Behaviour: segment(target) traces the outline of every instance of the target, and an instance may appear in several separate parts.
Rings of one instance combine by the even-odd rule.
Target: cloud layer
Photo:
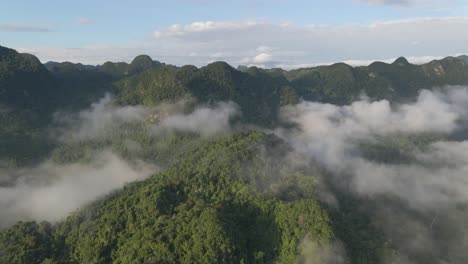
[[[182,114],[180,113],[169,116],[161,120],[157,127],[159,129],[166,129],[191,132],[200,134],[203,136],[210,136],[224,132],[230,131],[230,119],[240,113],[239,107],[235,104],[231,102],[222,102],[210,107],[199,107],[189,114]]]
[[[0,168],[0,183],[9,183],[8,187],[0,185],[0,229],[19,221],[35,220],[39,221],[46,220],[54,222],[62,219],[75,210],[80,208],[104,195],[122,187],[129,182],[142,180],[160,170],[159,164],[146,163],[133,156],[130,160],[126,160],[104,147],[92,153],[89,162],[81,162],[61,164],[55,163],[53,159],[45,161],[34,167],[19,169],[10,169]],[[77,113],[59,113],[55,115],[57,129],[51,132],[60,143],[66,144],[70,142],[85,143],[89,140],[95,144],[92,140],[109,138],[115,129],[122,129],[122,125],[139,124],[146,124],[149,132],[156,136],[160,133],[165,133],[174,131],[196,133],[203,137],[208,137],[221,133],[226,133],[230,131],[230,119],[234,116],[240,114],[239,106],[231,102],[222,102],[212,105],[204,105],[193,108],[187,107],[191,102],[189,98],[172,104],[164,103],[155,107],[133,106],[117,106],[113,104],[112,96],[108,95],[93,104],[89,108]],[[135,142],[126,141],[123,137],[122,142],[137,149],[141,147]]]
[[[95,21],[89,18],[83,17],[82,18],[78,18],[75,22],[78,24],[83,25],[93,24],[94,22]]]
[[[123,124],[140,123],[146,123],[156,133],[164,131],[177,131],[197,133],[203,136],[210,136],[230,130],[230,119],[241,114],[238,106],[232,102],[219,102],[213,105],[200,105],[188,112],[186,107],[192,103],[190,98],[183,99],[175,103],[163,103],[155,107],[146,107],[141,105],[131,106],[116,106],[112,104],[113,97],[109,93],[100,100],[92,104],[89,108],[77,113],[56,113],[55,118],[58,128],[53,134],[58,134],[74,140],[83,140],[90,139],[110,133]]]
[[[344,106],[307,102],[282,108],[282,117],[285,122],[295,123],[297,127],[293,130],[277,129],[276,133],[294,146],[295,162],[301,161],[306,164],[316,164],[325,169],[325,173],[313,173],[320,183],[316,189],[318,197],[345,219],[349,219],[350,232],[371,232],[372,236],[382,234],[389,251],[381,254],[379,263],[453,263],[462,262],[468,258],[465,248],[468,244],[466,205],[468,201],[468,143],[467,139],[468,87],[446,87],[429,91],[424,89],[415,101],[402,104],[392,104],[385,100],[372,102],[365,99]],[[321,248],[304,240],[301,246],[302,256],[309,263],[347,263],[346,255],[333,245]],[[377,146],[371,154],[366,154],[366,146]],[[358,216],[364,226],[351,225]],[[387,158],[402,155],[402,159],[379,159],[379,154]],[[352,218],[345,218],[350,209]],[[336,220],[341,226],[343,221]]]
[[[445,17],[443,18],[422,18],[398,20],[378,21],[365,24],[313,25],[298,25],[291,23],[274,23],[263,20],[231,21],[203,21],[186,24],[176,24],[169,27],[156,30],[153,34],[153,40],[145,43],[131,46],[112,46],[108,45],[90,46],[71,49],[61,48],[23,48],[19,51],[37,54],[42,61],[52,60],[59,61],[67,60],[95,64],[103,63],[108,60],[117,61],[130,61],[143,51],[156,59],[177,65],[190,64],[201,66],[215,60],[224,60],[234,65],[243,64],[270,67],[294,68],[343,61],[347,61],[353,64],[366,64],[372,60],[389,60],[403,55],[409,57],[411,61],[420,63],[442,56],[454,55],[468,52],[465,44],[468,40],[468,19],[464,17]]]
[[[49,28],[34,26],[21,25],[9,24],[0,24],[0,32],[47,32],[51,31]]]
[[[104,151],[89,164],[80,164],[58,165],[48,161],[36,167],[14,171],[2,171],[2,175],[14,174],[16,181],[12,187],[0,187],[0,228],[4,227],[20,220],[24,221],[31,220],[46,220],[54,222],[60,220],[73,211],[95,200],[99,197],[123,186],[127,183],[138,180],[142,180],[158,170],[155,166],[142,163],[132,165],[110,152]]]
[[[370,3],[368,4],[386,5],[401,5],[406,6],[412,3],[412,2],[416,2],[418,1],[404,0],[360,0],[363,2]]]
[[[436,207],[442,204],[468,201],[468,181],[465,176],[467,172],[468,156],[464,154],[468,146],[466,142],[439,141],[434,143],[427,148],[411,153],[418,162],[413,164],[391,165],[373,162],[359,155],[361,142],[372,142],[383,137],[400,137],[406,135],[416,135],[427,134],[448,135],[462,128],[468,115],[468,87],[452,87],[437,91],[422,90],[415,103],[392,105],[386,100],[371,102],[367,100],[358,101],[346,106],[339,106],[309,102],[304,102],[296,106],[285,107],[282,111],[283,120],[296,123],[300,129],[294,132],[279,130],[278,134],[290,141],[298,151],[320,162],[337,175],[348,177],[345,181],[351,184],[355,192],[364,195],[390,194],[405,200],[416,208]]]

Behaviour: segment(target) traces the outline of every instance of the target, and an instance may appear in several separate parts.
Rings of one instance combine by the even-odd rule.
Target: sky
[[[175,0],[171,1],[147,0],[124,1],[120,0],[80,1],[50,0],[46,1],[0,0],[0,45],[36,55],[43,62],[52,61],[68,61],[89,64],[101,64],[107,61],[121,61],[130,62],[136,55],[147,54],[156,60],[177,65],[193,64],[200,67],[214,61],[222,60],[234,65],[254,65],[262,67],[296,68],[343,61],[353,65],[365,65],[374,60],[391,61],[400,56],[404,56],[414,63],[420,63],[443,57],[468,53],[468,0],[335,0],[321,1],[299,0],[240,0],[236,1],[212,0]]]

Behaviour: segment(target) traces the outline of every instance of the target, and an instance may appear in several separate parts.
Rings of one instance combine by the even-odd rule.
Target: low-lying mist
[[[112,132],[112,130],[118,128],[122,125],[128,124],[143,123],[152,129],[154,133],[169,131],[177,131],[197,133],[206,136],[212,136],[212,135],[229,131],[230,127],[230,118],[240,114],[239,106],[232,102],[220,102],[213,105],[204,105],[194,106],[196,103],[193,98],[185,98],[173,103],[163,103],[157,106],[151,107],[139,105],[133,106],[118,106],[113,103],[113,98],[110,94],[106,94],[102,99],[97,102],[92,104],[89,109],[84,110],[77,113],[55,113],[55,119],[58,126],[50,132],[55,136],[60,135],[62,140],[82,140],[95,138]]]
[[[380,230],[386,238],[379,247],[385,248],[381,261],[385,263],[424,263],[429,260],[435,263],[461,263],[468,258],[468,253],[464,250],[468,245],[468,143],[467,125],[468,113],[468,87],[445,87],[431,90],[422,90],[417,98],[409,102],[397,103],[384,100],[372,101],[366,97],[344,106],[304,101],[296,105],[283,107],[279,114],[282,125],[272,130],[257,128],[275,134],[290,146],[288,156],[266,149],[260,154],[278,164],[283,163],[288,166],[284,173],[292,173],[296,167],[305,175],[317,178],[316,195],[332,215],[339,215],[342,209],[351,214],[364,207],[367,225]],[[5,227],[19,220],[46,220],[54,222],[64,218],[71,212],[130,182],[144,179],[171,164],[170,160],[212,138],[239,130],[239,126],[232,126],[233,117],[243,114],[234,102],[221,102],[211,105],[198,105],[190,98],[153,107],[143,106],[115,106],[111,96],[109,95],[79,113],[56,113],[57,126],[50,132],[60,145],[52,156],[34,168],[2,169],[0,181],[10,183],[0,188],[0,227]],[[348,238],[337,233],[337,240],[330,245],[318,245],[305,238],[300,249],[304,263],[346,263],[351,254]],[[270,169],[264,179],[259,179],[253,184],[280,197],[282,190],[296,188],[303,190],[300,185],[283,187],[273,177],[283,177],[283,171]],[[343,205],[343,197],[364,203]],[[347,225],[347,221],[335,222]]]
[[[440,203],[468,201],[468,180],[465,176],[468,162],[468,141],[451,141],[450,135],[464,128],[464,122],[468,114],[468,89],[463,87],[449,87],[444,89],[434,91],[422,90],[415,102],[392,105],[386,100],[371,102],[365,99],[346,106],[339,106],[309,102],[303,102],[295,106],[289,106],[283,109],[282,114],[283,120],[297,125],[297,129],[289,130],[278,129],[277,133],[293,145],[295,150],[321,163],[329,170],[340,176],[356,193],[367,195],[390,193],[404,199],[416,208],[438,207]],[[426,144],[406,150],[414,162],[410,164],[388,164],[367,159],[363,154],[362,144],[376,144],[388,138],[394,139],[411,137],[415,140],[429,136],[433,137]]]
[[[330,199],[330,196],[341,196],[345,193],[365,202],[371,219],[371,225],[383,231],[390,249],[394,249],[399,253],[387,255],[382,261],[386,263],[419,263],[430,260],[434,263],[461,263],[468,258],[468,254],[461,249],[462,245],[468,245],[468,229],[466,207],[468,200],[468,141],[453,139],[455,133],[459,139],[464,137],[468,112],[468,87],[444,87],[433,91],[422,90],[414,102],[392,104],[388,100],[372,101],[364,98],[349,105],[341,106],[311,102],[303,102],[297,105],[284,107],[281,113],[282,121],[296,125],[291,129],[278,128],[275,133],[290,143],[306,162],[317,162],[329,172],[318,177],[326,178],[321,181],[333,186],[326,193],[318,196],[329,198],[322,200],[339,211],[341,206],[339,199]],[[359,205],[355,205],[355,211],[361,210]],[[465,219],[461,221],[455,215]]]
[[[61,165],[48,160],[36,167],[22,169],[14,171],[3,171],[2,174],[12,174],[15,180],[12,186],[0,187],[0,227],[4,227],[19,221],[35,220],[40,221],[45,220],[53,222],[59,221],[72,212],[93,201],[101,196],[121,187],[130,182],[144,179],[159,170],[157,166],[141,162],[130,163],[108,151],[103,151],[93,159],[92,163],[84,164],[77,163]]]
[[[156,107],[132,106],[114,106],[112,96],[107,95],[87,109],[76,113],[55,113],[55,126],[50,130],[50,134],[57,142],[58,146],[52,157],[33,167],[21,168],[0,168],[0,228],[4,228],[18,221],[43,220],[54,222],[61,220],[72,212],[114,190],[121,188],[127,183],[142,180],[162,169],[157,159],[148,158],[143,161],[138,155],[132,156],[132,154],[159,153],[165,154],[168,147],[162,141],[170,139],[173,133],[192,133],[191,142],[230,131],[229,119],[239,113],[238,107],[232,102],[223,102],[208,106],[193,107],[191,99],[185,99],[172,104],[163,104]],[[156,142],[152,145],[145,145],[146,141]]]

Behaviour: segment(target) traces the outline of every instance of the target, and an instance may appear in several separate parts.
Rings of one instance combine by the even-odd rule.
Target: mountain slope
[[[466,55],[460,55],[462,56],[458,56],[457,58],[462,60],[466,63],[464,64],[468,64],[468,56]]]
[[[113,83],[123,78],[137,74],[151,69],[167,67],[172,67],[152,60],[148,55],[141,55],[136,57],[130,64],[126,63],[119,63],[107,62],[102,65],[96,66],[78,64],[67,62],[58,63],[54,62],[47,62],[45,65],[58,82],[60,87],[60,108],[70,110],[83,109],[100,98],[106,93],[113,91]]]
[[[264,174],[259,147],[278,147],[279,141],[273,137],[257,132],[238,134],[209,143],[189,154],[177,164],[162,174],[155,175],[146,181],[132,184],[85,209],[76,213],[54,227],[46,224],[20,223],[2,232],[0,236],[0,248],[5,249],[0,255],[0,260],[5,263],[57,263],[130,263],[272,263],[296,263],[301,254],[299,244],[306,236],[319,247],[327,245],[333,237],[328,217],[314,198],[309,198],[280,200],[269,194],[253,187],[250,182]],[[256,169],[245,173],[250,164],[256,164]]]
[[[124,79],[117,84],[117,99],[120,104],[136,104],[155,105],[165,101],[174,101],[187,96],[195,97],[201,102],[209,103],[221,100],[230,100],[236,102],[244,113],[243,120],[250,123],[272,126],[277,122],[277,112],[279,107],[286,104],[296,104],[300,98],[310,101],[317,101],[336,104],[348,104],[364,95],[376,100],[387,99],[393,101],[404,101],[414,99],[421,89],[431,89],[435,87],[447,85],[468,85],[468,65],[459,59],[451,57],[421,65],[410,64],[405,58],[401,57],[391,64],[380,62],[375,62],[366,67],[352,67],[343,63],[288,71],[276,69],[270,70],[259,69],[254,67],[237,70],[223,62],[215,62],[199,69],[193,66],[186,66],[176,69],[167,68],[163,70],[155,69]]]
[[[373,99],[405,100],[416,96],[419,90],[424,89],[430,89],[436,86],[451,85],[464,85],[468,84],[468,65],[458,58],[448,57],[441,60],[437,60],[421,65],[410,64],[405,58],[401,57],[391,64],[380,62],[375,62],[366,67],[352,67],[348,65],[340,63],[327,66],[323,66],[293,70],[285,73],[292,85],[297,91],[300,96],[307,100],[317,101],[339,104],[346,104],[351,102],[356,99],[364,93]]]
[[[259,70],[253,69],[247,73],[238,71],[226,63],[222,62],[215,62],[199,69],[189,65],[178,69],[158,69],[147,71],[141,74],[123,80],[118,83],[117,100],[122,105],[131,104],[156,105],[164,101],[174,102],[188,96],[195,97],[200,103],[211,103],[219,101],[233,101],[239,105],[243,114],[242,118],[248,122],[268,126],[275,123],[277,116],[277,112],[281,102],[286,103],[294,103],[294,91],[286,86],[288,82],[284,77],[274,78]]]
[[[53,107],[56,103],[52,95],[56,92],[57,87],[52,77],[45,67],[40,62],[37,58],[29,54],[21,54],[11,49],[0,46],[0,102],[10,107],[44,111]]]
[[[193,66],[173,67],[154,61],[146,55],[136,57],[132,63],[106,63],[100,66],[48,62],[45,68],[35,57],[4,48],[0,48],[0,181],[0,192],[21,189],[19,196],[28,196],[29,189],[23,189],[23,180],[40,190],[65,178],[58,171],[69,165],[74,170],[88,166],[100,166],[92,162],[104,151],[109,151],[130,167],[147,163],[165,170],[143,181],[130,184],[78,210],[58,223],[20,222],[0,232],[0,263],[228,263],[327,263],[320,254],[342,257],[353,263],[460,263],[466,260],[464,232],[468,213],[466,202],[455,203],[452,208],[420,209],[393,193],[356,195],[348,172],[325,167],[320,158],[290,152],[292,146],[272,135],[251,131],[251,127],[274,132],[300,142],[296,148],[316,148],[325,155],[336,134],[320,134],[317,141],[301,138],[300,125],[278,124],[280,107],[299,103],[301,99],[337,104],[348,104],[365,94],[371,99],[388,99],[390,104],[413,100],[420,90],[439,86],[468,84],[468,65],[460,58],[449,57],[420,65],[412,65],[403,56],[392,63],[375,62],[366,67],[352,67],[342,63],[290,71],[241,67],[237,70],[224,62],[216,62],[200,68]],[[404,132],[393,137],[374,136],[349,153],[383,168],[419,164],[415,152],[429,150],[433,143],[452,139],[433,135],[416,135],[406,138]],[[210,115],[191,115],[198,109],[201,113],[222,111],[214,107],[224,101],[233,101],[240,107],[241,117],[229,117],[219,133],[205,135],[191,122],[202,118],[201,126],[208,126],[220,121]],[[64,110],[70,112],[64,119],[77,125],[57,127],[66,131],[51,140],[47,128],[53,124],[53,113]],[[36,166],[22,166],[26,160],[46,160],[43,166],[17,181],[13,178]],[[19,206],[25,209],[20,200],[2,199],[4,208]],[[177,125],[160,129],[170,117],[176,117]],[[425,175],[438,166],[456,167],[450,163],[434,163]],[[322,129],[319,118],[311,120],[312,129]],[[115,94],[87,108],[106,92]],[[370,178],[364,181],[382,188],[381,180]],[[83,175],[65,172],[72,183]],[[11,172],[13,181],[5,183],[2,172]],[[65,191],[50,199],[75,197]],[[427,183],[421,178],[409,184],[424,187]],[[413,241],[413,235],[423,234],[429,239]],[[431,247],[420,246],[419,241],[431,242]],[[394,190],[405,189],[406,180]],[[21,219],[35,219],[27,213]],[[415,119],[420,117],[421,111],[415,111]],[[47,165],[55,172],[48,175]],[[249,131],[231,134],[239,129]],[[330,110],[339,106],[325,105]],[[329,120],[339,123],[341,118]]]
[[[31,159],[41,154],[48,148],[47,144],[43,139],[41,130],[50,120],[50,115],[57,105],[58,101],[56,96],[59,90],[57,83],[53,77],[37,58],[29,54],[21,54],[11,49],[0,47],[0,158],[8,158],[14,164],[23,160]]]

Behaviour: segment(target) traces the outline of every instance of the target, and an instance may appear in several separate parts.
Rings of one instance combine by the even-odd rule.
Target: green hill
[[[292,85],[297,91],[300,96],[307,100],[318,101],[341,104],[347,104],[354,100],[364,93],[373,99],[404,100],[416,96],[418,91],[422,89],[430,89],[436,86],[451,85],[464,85],[468,84],[468,67],[462,60],[450,57],[441,60],[437,60],[421,65],[410,64],[405,58],[401,57],[391,64],[380,62],[375,62],[365,67],[352,67],[348,65],[340,63],[329,66],[323,66],[294,70],[285,73]]]
[[[193,66],[185,66],[181,68],[166,68],[162,70],[155,69],[124,79],[117,84],[117,99],[120,104],[136,104],[155,105],[164,101],[173,101],[189,95],[195,97],[201,102],[215,102],[221,100],[231,100],[241,106],[245,121],[252,123],[270,126],[276,123],[277,110],[281,105],[297,103],[300,98],[311,101],[339,104],[348,104],[365,94],[372,99],[388,99],[392,101],[403,101],[416,97],[420,90],[447,85],[468,85],[468,65],[459,59],[451,57],[421,65],[410,64],[405,58],[401,57],[391,64],[380,62],[375,62],[366,67],[352,67],[343,63],[288,71],[277,69],[267,70],[255,68],[242,68],[238,70],[223,62],[215,62],[199,69]]]
[[[44,111],[52,108],[57,104],[53,96],[57,91],[57,87],[51,75],[38,59],[32,55],[28,54],[21,54],[11,49],[0,46],[0,102],[9,107]]]
[[[192,66],[186,66],[176,69],[154,69],[118,82],[117,97],[118,103],[123,105],[130,104],[156,105],[164,101],[169,101],[173,102],[187,96],[192,96],[202,103],[211,103],[221,101],[234,101],[241,107],[244,121],[268,126],[274,124],[280,104],[293,103],[297,101],[295,91],[287,86],[288,81],[283,77],[274,78],[261,70],[253,68],[246,72],[240,72],[224,62],[215,62],[199,69]]]
[[[47,148],[41,130],[50,124],[52,113],[58,110],[75,111],[83,109],[100,98],[106,93],[114,93],[116,103],[123,105],[141,105],[153,106],[166,101],[173,102],[188,96],[197,99],[198,103],[210,104],[220,101],[232,101],[238,104],[242,113],[240,121],[271,128],[277,124],[279,107],[289,104],[295,104],[301,99],[338,104],[347,104],[365,94],[372,99],[407,100],[415,97],[420,89],[448,85],[468,85],[468,66],[461,56],[457,58],[450,57],[420,65],[412,65],[403,57],[390,64],[375,62],[366,67],[352,67],[343,63],[286,71],[279,69],[261,69],[254,67],[242,67],[238,70],[223,62],[216,62],[200,68],[189,65],[180,68],[155,61],[146,55],[137,56],[130,64],[108,62],[98,66],[83,65],[66,62],[60,63],[49,62],[43,65],[32,55],[20,54],[13,50],[0,47],[0,117],[6,125],[0,128],[0,143],[5,151],[0,151],[0,156],[6,157],[8,152],[14,163],[27,161],[44,154],[43,150]],[[28,154],[26,149],[28,145],[32,147]]]
[[[45,65],[58,82],[60,87],[60,108],[63,109],[75,110],[84,108],[96,101],[106,93],[113,91],[113,83],[123,78],[137,74],[153,68],[172,67],[152,60],[149,56],[145,55],[139,55],[130,64],[126,63],[119,63],[107,62],[100,66],[84,65],[78,63],[62,62],[64,63],[48,62]]]
[[[0,263],[285,263],[344,263],[324,258],[343,256],[351,263],[462,263],[466,260],[465,245],[468,206],[462,201],[446,207],[416,209],[408,202],[391,193],[366,195],[356,195],[347,171],[331,171],[319,161],[292,151],[293,147],[276,136],[252,129],[296,134],[296,127],[281,123],[278,116],[281,106],[298,104],[302,99],[340,105],[348,104],[365,95],[372,99],[387,99],[392,103],[414,100],[420,90],[447,85],[468,85],[468,64],[465,56],[444,58],[421,65],[410,64],[403,56],[392,63],[375,62],[365,67],[353,67],[344,63],[292,70],[233,67],[224,62],[215,62],[199,68],[191,65],[176,67],[156,61],[146,55],[137,56],[131,63],[108,62],[97,66],[50,62],[43,65],[36,57],[0,47],[0,190],[8,198],[8,191],[23,187],[23,180],[35,183],[41,188],[56,180],[60,182],[60,176],[43,177],[32,174],[17,182],[15,176],[38,166],[41,172],[70,166],[74,172],[85,166],[94,166],[93,160],[104,151],[111,152],[124,162],[136,167],[146,163],[162,170],[144,181],[131,183],[77,210],[57,223],[20,222],[0,231]],[[375,135],[367,141],[357,137],[352,155],[382,167],[418,165],[428,161],[416,158],[416,153],[429,149],[430,144],[453,139],[431,134],[402,135]],[[166,119],[183,116],[178,122],[191,123],[186,114],[194,114],[194,109],[216,111],[216,108],[200,108],[215,105],[222,101],[233,101],[240,107],[241,114],[231,119],[229,132],[206,136],[196,131],[158,127]],[[87,117],[92,130],[103,125],[95,115],[104,114],[106,127],[89,137],[79,137],[80,125],[54,123],[55,113],[64,111],[70,123]],[[107,93],[113,94],[109,105],[93,104]],[[181,101],[189,102],[182,107],[165,111],[164,105]],[[5,198],[5,208],[23,205]],[[460,130],[456,136],[465,139],[466,130]],[[447,170],[459,164],[455,158],[454,164],[447,164]],[[102,113],[92,112],[101,106]],[[412,234],[425,235],[413,239]],[[326,135],[323,143],[330,144]]]
[[[306,196],[298,200],[296,195],[284,194],[285,199],[281,200],[253,186],[252,181],[258,180],[269,166],[259,155],[260,146],[274,148],[281,144],[271,136],[256,132],[238,134],[222,139],[213,141],[188,154],[170,169],[143,182],[135,183],[76,213],[57,225],[29,223],[20,223],[2,232],[0,236],[0,262],[5,263],[252,263],[296,263],[302,254],[299,245],[306,236],[319,247],[328,245],[333,238],[329,219],[316,200]],[[314,180],[309,175],[299,180]],[[286,177],[281,180],[286,182],[291,178]],[[252,166],[247,174],[248,163]]]
[[[59,89],[56,81],[46,68],[43,66],[37,58],[29,54],[20,54],[13,50],[0,46],[0,154],[0,158],[9,158],[12,163],[20,162],[25,159],[31,159],[40,155],[48,148],[48,144],[44,142],[41,129],[50,122],[50,115],[58,105],[57,96]]]

